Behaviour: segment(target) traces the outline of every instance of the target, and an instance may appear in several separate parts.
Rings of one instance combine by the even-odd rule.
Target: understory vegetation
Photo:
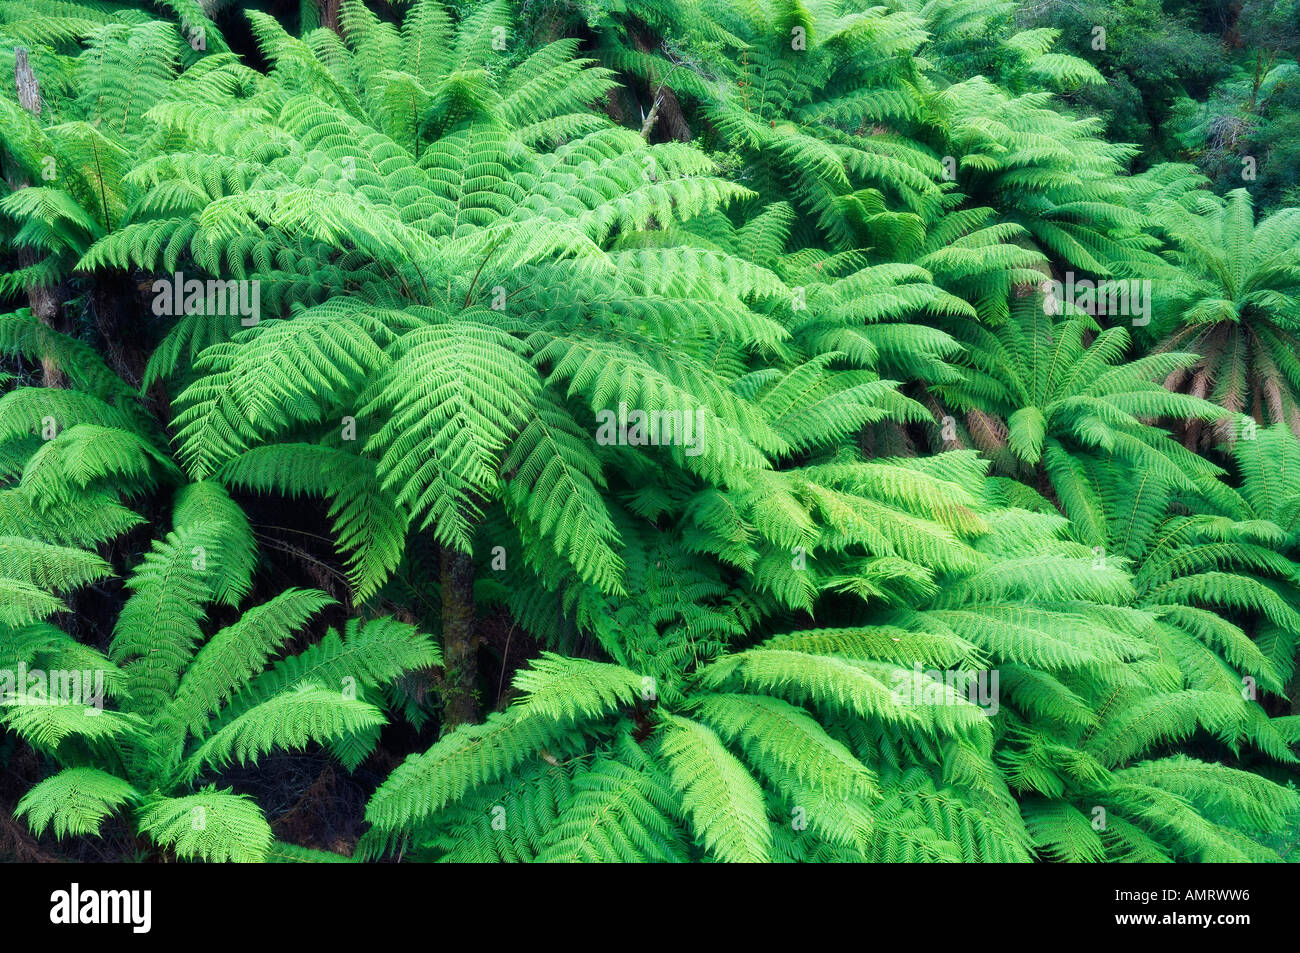
[[[1294,104],[1300,23],[1288,4],[1016,3],[999,0],[392,0],[283,2],[0,0],[0,159],[0,858],[20,860],[1029,862],[1296,861],[1300,853],[1300,159]]]

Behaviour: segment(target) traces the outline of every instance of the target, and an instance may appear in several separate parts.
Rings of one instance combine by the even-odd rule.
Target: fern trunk
[[[320,25],[335,32],[339,32],[339,16],[341,0],[317,0]]]
[[[60,287],[49,287],[32,282],[26,289],[32,314],[43,324],[61,333],[67,333],[70,329],[66,324],[63,306],[63,295]],[[22,107],[39,120],[41,113],[41,96],[39,83],[29,63],[27,50],[15,47],[15,82],[18,101]],[[66,376],[49,357],[42,358],[43,382],[47,387],[66,387]],[[43,255],[27,246],[18,248],[18,260],[20,268],[27,269],[39,263]],[[10,184],[15,191],[27,187],[30,183],[17,179]]]
[[[118,271],[100,270],[93,275],[92,304],[96,328],[103,339],[105,355],[109,364],[117,374],[132,385],[140,386],[148,361],[150,346],[144,331],[143,322],[134,316],[133,310],[138,307],[136,292],[129,275]]]
[[[477,690],[478,671],[477,664],[478,637],[476,633],[473,582],[474,573],[472,557],[467,553],[441,546],[439,555],[442,604],[443,649],[445,668],[442,690],[444,706],[444,727],[449,728],[481,720]]]
[[[650,106],[641,130],[642,137],[649,140],[656,123],[660,126],[666,139],[689,142],[693,136],[679,100],[673,90],[667,87],[665,77],[653,77],[659,80],[658,86],[652,81],[649,87]],[[644,54],[650,53],[659,45],[647,30],[637,30],[633,32],[633,39],[638,51]]]
[[[27,289],[28,302],[33,316],[44,325],[59,333],[71,333],[71,326],[64,312],[62,286],[50,287],[32,283]],[[42,358],[43,384],[48,387],[61,388],[67,387],[67,378],[52,357],[46,356]],[[19,249],[18,261],[21,268],[28,268],[40,262],[40,256],[27,248]]]

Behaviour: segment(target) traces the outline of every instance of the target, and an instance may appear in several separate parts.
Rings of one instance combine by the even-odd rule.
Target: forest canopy
[[[0,859],[26,861],[1276,862],[1300,860],[1300,14],[1293,0],[387,0],[1,1],[0,124]]]

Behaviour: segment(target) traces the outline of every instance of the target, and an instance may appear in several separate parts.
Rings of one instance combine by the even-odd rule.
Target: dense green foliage
[[[233,6],[196,0],[151,3],[0,1],[0,74],[19,77],[0,97],[0,354],[0,672],[77,672],[103,689],[90,701],[23,684],[0,698],[0,762],[24,765],[0,794],[29,850],[219,860],[864,861],[1294,861],[1300,837],[1300,213],[1288,206],[1284,79],[1295,69],[1281,5],[1275,30],[1221,47],[1190,11],[1157,36],[1154,0],[1043,8],[992,0],[510,3],[504,0]],[[1275,137],[1265,175],[1232,182],[1193,146],[1192,96],[1225,97],[1242,81],[1243,46],[1260,65],[1247,116],[1252,137]],[[292,817],[336,771],[354,779],[343,836],[301,830]],[[296,801],[274,789],[288,761],[317,779]],[[1184,58],[1162,73],[1136,42]],[[1105,49],[1078,36],[1095,24],[1109,29]]]

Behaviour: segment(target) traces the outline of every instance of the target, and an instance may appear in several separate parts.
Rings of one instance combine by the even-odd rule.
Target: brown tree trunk
[[[127,274],[118,271],[102,270],[92,274],[91,302],[95,324],[104,342],[105,357],[112,368],[123,380],[135,387],[141,384],[150,353],[150,348],[142,333],[143,325],[138,313],[140,305],[138,289]]]
[[[63,308],[64,290],[61,285],[53,287],[32,284],[27,287],[29,306],[34,317],[44,325],[60,333],[68,333],[71,328]],[[47,387],[62,388],[67,387],[67,376],[50,356],[42,356],[43,385]],[[30,267],[40,261],[39,256],[27,249],[19,249],[18,256],[20,267]]]
[[[1197,453],[1205,424],[1200,418],[1193,418],[1188,421],[1184,435],[1184,445],[1186,449]],[[1200,399],[1205,399],[1210,387],[1208,366],[1202,366],[1194,375],[1189,392],[1190,396]]]
[[[340,32],[339,13],[342,0],[317,0],[321,26],[336,32]]]
[[[680,103],[674,92],[666,84],[666,76],[653,76],[649,76],[651,104],[646,113],[641,132],[647,140],[656,124],[662,128],[666,138],[686,142],[691,141],[691,132]],[[640,52],[648,53],[655,49],[651,37],[643,31],[634,29],[632,33],[634,43]]]
[[[444,707],[444,725],[448,728],[480,721],[480,708],[477,693],[478,670],[477,661],[478,641],[473,590],[474,567],[472,556],[455,549],[440,547],[439,553],[441,586],[444,669],[442,688]]]

